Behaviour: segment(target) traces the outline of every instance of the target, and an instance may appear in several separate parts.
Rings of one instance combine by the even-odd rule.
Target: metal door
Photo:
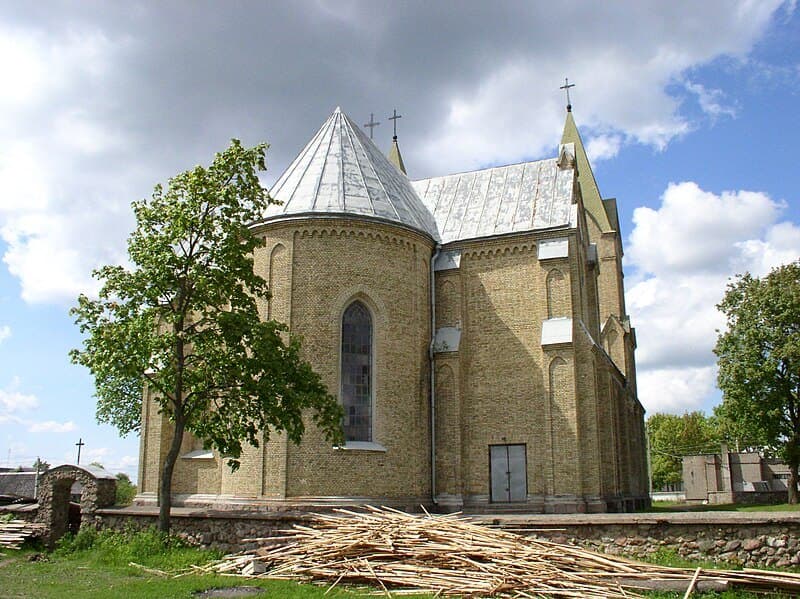
[[[520,502],[526,500],[527,492],[526,457],[526,446],[522,444],[490,446],[491,502]]]

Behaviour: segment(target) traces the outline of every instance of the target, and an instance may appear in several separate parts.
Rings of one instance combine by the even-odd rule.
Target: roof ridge
[[[552,157],[534,160],[527,160],[506,164],[501,164],[469,170],[461,171],[453,173],[449,173],[442,175],[437,175],[413,180],[412,183],[417,183],[423,181],[467,174],[480,172],[493,169],[502,169],[516,166],[554,161],[557,161],[557,155],[556,157]]]

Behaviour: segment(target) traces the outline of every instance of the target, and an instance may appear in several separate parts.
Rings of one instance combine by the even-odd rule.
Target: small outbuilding
[[[779,460],[765,457],[757,452],[733,452],[723,451],[717,454],[683,456],[683,478],[687,502],[704,502],[712,504],[745,503],[779,503],[787,500],[787,483],[789,475],[788,466]]]

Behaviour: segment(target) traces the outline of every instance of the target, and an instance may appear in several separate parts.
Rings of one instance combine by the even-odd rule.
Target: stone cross
[[[75,444],[78,448],[77,455],[77,459],[76,463],[80,465],[80,461],[81,449],[85,444],[86,443],[82,442],[82,438],[79,438],[79,442]]]
[[[370,130],[370,139],[373,139],[373,129],[381,123],[379,122],[374,121],[374,115],[372,112],[370,116],[370,120],[368,123],[364,124],[364,127],[368,127]]]
[[[393,122],[393,138],[396,142],[397,139],[396,126],[396,120],[403,117],[401,116],[403,115],[398,115],[396,109],[394,109],[393,112],[393,116],[387,118]]]
[[[575,86],[575,84],[569,84],[568,79],[569,78],[565,78],[565,85],[560,87],[559,89],[563,89],[566,91],[567,107],[567,111],[571,111],[571,104],[570,100],[569,91],[570,88]]]

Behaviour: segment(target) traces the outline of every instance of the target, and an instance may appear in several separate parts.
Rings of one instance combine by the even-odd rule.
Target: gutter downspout
[[[430,263],[430,282],[431,316],[431,340],[429,345],[430,381],[430,421],[431,443],[431,494],[432,502],[435,506],[438,502],[436,498],[436,447],[435,410],[435,377],[434,354],[434,347],[436,335],[436,312],[435,303],[436,299],[435,286],[435,263],[441,251],[441,244],[437,244]]]

